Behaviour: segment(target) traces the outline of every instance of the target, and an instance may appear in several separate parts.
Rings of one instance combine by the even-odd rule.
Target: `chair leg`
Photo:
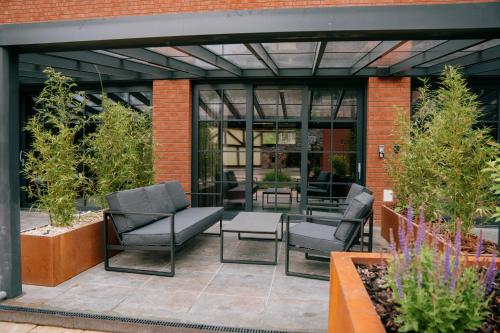
[[[327,276],[316,274],[311,274],[292,271],[290,271],[289,266],[289,253],[290,249],[287,243],[286,255],[285,266],[285,272],[287,276],[292,276],[306,278],[328,281],[330,280],[329,276]]]
[[[218,233],[214,233],[206,232],[201,233],[201,235],[208,236],[212,236],[219,237],[221,236],[222,224],[222,217],[219,221],[219,231]]]

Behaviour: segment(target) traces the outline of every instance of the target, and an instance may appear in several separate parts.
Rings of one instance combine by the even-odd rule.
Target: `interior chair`
[[[371,239],[373,235],[373,195],[367,192],[363,192],[353,197],[344,211],[341,217],[323,216],[317,216],[298,214],[290,214],[286,216],[287,229],[286,236],[286,247],[285,270],[286,275],[325,280],[329,280],[329,276],[298,272],[290,270],[290,251],[295,251],[305,253],[308,259],[328,258],[331,251],[351,251],[353,247],[358,241],[361,234],[361,251],[364,251],[364,238],[366,234],[364,230],[367,222],[369,226],[368,238],[369,237],[368,243],[371,243]],[[290,225],[291,218],[298,222],[294,225]]]

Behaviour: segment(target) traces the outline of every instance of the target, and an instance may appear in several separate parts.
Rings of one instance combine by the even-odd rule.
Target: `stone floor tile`
[[[59,327],[45,326],[37,326],[37,327],[33,329],[28,333],[83,333],[83,331],[78,329],[71,329]]]
[[[174,278],[158,276],[152,276],[148,282],[141,286],[141,289],[148,290],[154,290],[185,291],[200,292],[207,287],[209,283],[215,275],[215,273],[201,272],[191,272],[181,271],[176,273]]]
[[[54,298],[60,295],[65,292],[69,288],[63,287],[46,287],[42,286],[28,285],[24,284],[22,287],[23,293],[19,296],[15,298],[6,300],[1,303],[5,304],[25,306],[42,306],[45,302]]]
[[[0,322],[0,332],[5,333],[26,333],[30,331],[34,328],[35,328],[35,325],[29,324],[14,323],[8,322]]]
[[[286,299],[290,298],[315,301],[324,301],[328,299],[329,291],[329,282],[290,276],[275,276],[271,288],[270,297],[276,299]]]
[[[94,313],[98,313],[108,311],[115,307],[135,290],[131,288],[120,287],[116,287],[88,284],[81,284],[69,289],[60,295],[46,302],[45,305],[56,309],[74,311],[88,311]]]
[[[272,280],[272,276],[268,275],[257,275],[247,274],[243,275],[229,274],[220,274],[219,272],[209,284],[205,291],[206,294],[215,294],[226,295],[241,296],[264,297],[268,296]]]
[[[117,306],[109,312],[110,314],[133,317],[152,317],[162,319],[170,319],[178,317],[181,314],[187,313],[198,299],[199,292],[194,292],[182,291],[141,289],[134,291],[131,295],[126,298]]]

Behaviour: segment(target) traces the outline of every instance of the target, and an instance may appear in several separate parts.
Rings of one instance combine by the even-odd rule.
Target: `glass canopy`
[[[63,52],[20,54],[20,72],[21,82],[30,83],[40,82],[43,78],[42,71],[45,66],[50,66],[81,81],[99,81],[99,76],[104,80],[141,80],[195,78],[262,77],[359,76],[429,76],[438,74],[447,63],[462,66],[466,75],[473,76],[496,76],[500,74],[500,39],[468,39],[463,40],[326,41],[308,42],[289,42],[257,43],[150,47],[144,48],[98,50]]]

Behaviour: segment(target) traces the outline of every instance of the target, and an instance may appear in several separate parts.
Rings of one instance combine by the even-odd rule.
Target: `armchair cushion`
[[[344,249],[344,242],[335,239],[334,234],[337,227],[327,225],[307,222],[302,222],[290,227],[289,236],[289,244],[295,246],[324,252],[341,251]]]
[[[352,199],[351,203],[349,205],[346,209],[343,217],[349,219],[360,219],[365,218],[372,209],[373,201],[373,196],[365,192],[362,192]],[[352,238],[357,228],[361,226],[358,222],[341,221],[335,233],[336,238],[342,241],[346,241]]]
[[[210,227],[222,218],[223,207],[197,207],[183,210],[175,214],[174,221],[174,241],[175,245],[181,244]],[[170,245],[171,217],[167,217],[135,230],[127,232],[122,235],[122,239],[123,245]]]
[[[170,181],[164,183],[166,189],[175,209],[175,211],[179,211],[189,206],[190,202],[187,200],[186,195],[181,185],[178,181]]]
[[[106,196],[109,207],[111,211],[117,211],[145,213],[153,212],[152,207],[149,201],[148,197],[144,188],[126,190],[112,193]],[[124,215],[118,214],[113,214],[113,219],[118,233],[121,233],[135,229],[145,225],[155,220],[152,216],[144,215],[128,214]]]

